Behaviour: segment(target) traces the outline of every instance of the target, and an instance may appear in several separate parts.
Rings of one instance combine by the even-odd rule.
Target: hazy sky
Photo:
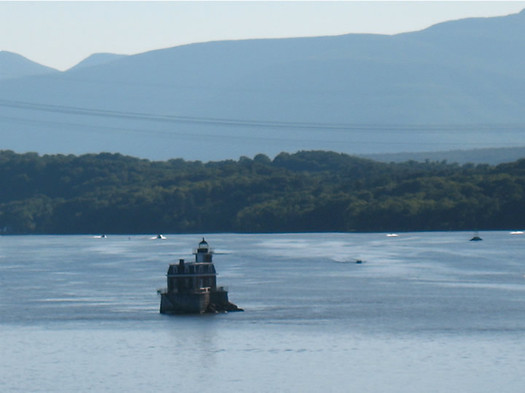
[[[243,1],[147,1],[72,1],[68,2],[34,1],[0,1],[0,49],[17,53],[39,63],[63,70],[69,68],[93,53],[107,52],[123,54],[132,54],[189,43],[228,39],[330,35],[349,33],[373,33],[390,34],[418,30],[442,21],[470,17],[505,15],[518,12],[525,8],[525,1],[433,1]]]

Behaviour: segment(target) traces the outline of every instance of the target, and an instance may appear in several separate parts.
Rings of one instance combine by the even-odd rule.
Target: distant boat
[[[522,235],[525,233],[522,231],[511,231],[510,234],[513,235]]]
[[[385,236],[389,237],[398,237],[399,235],[394,233],[390,233]]]
[[[108,237],[104,234],[100,235],[97,235],[93,237],[95,238],[104,239]]]
[[[469,240],[472,241],[480,241],[484,240],[477,234],[479,233],[475,233],[473,237]]]
[[[166,240],[166,237],[164,235],[160,234],[156,235],[158,236],[152,237],[152,239],[162,240]]]

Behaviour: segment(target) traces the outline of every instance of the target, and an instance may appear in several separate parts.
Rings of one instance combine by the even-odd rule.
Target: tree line
[[[19,154],[9,151],[0,151],[0,231],[5,234],[97,234],[251,232],[397,231],[515,229],[525,228],[525,159],[498,165],[451,164],[446,162],[424,162],[382,163],[339,153],[320,151],[304,151],[293,154],[281,153],[273,159],[261,154],[254,157],[205,163],[185,160],[152,161],[116,154],[57,155]]]

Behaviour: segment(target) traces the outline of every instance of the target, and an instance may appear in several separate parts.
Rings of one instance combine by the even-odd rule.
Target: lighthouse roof
[[[213,251],[209,246],[205,239],[203,238],[202,237],[202,241],[199,243],[197,248],[195,249],[194,250],[194,254],[200,254],[198,255],[207,254],[211,254],[214,252]],[[198,260],[201,262],[203,261]],[[210,261],[207,262],[211,262],[211,259]]]

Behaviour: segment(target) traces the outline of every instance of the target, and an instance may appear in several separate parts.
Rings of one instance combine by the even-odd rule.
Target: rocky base
[[[168,293],[165,289],[157,291],[161,296],[160,314],[187,314],[220,313],[245,311],[228,300],[228,292],[221,287],[217,290],[208,292],[188,293]]]
[[[210,303],[207,308],[205,312],[208,313],[213,313],[232,312],[240,312],[245,311],[236,305],[230,302],[226,302],[224,303]]]

